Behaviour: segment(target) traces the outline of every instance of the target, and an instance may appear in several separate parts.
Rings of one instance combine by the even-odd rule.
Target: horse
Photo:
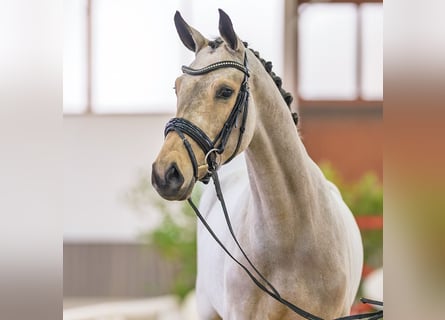
[[[299,307],[324,319],[331,319],[348,315],[359,286],[363,261],[363,250],[360,233],[354,218],[335,185],[328,181],[306,151],[287,103],[291,100],[281,87],[281,83],[271,70],[271,63],[266,63],[237,36],[229,16],[219,8],[219,37],[213,40],[206,39],[199,31],[192,27],[176,12],[174,20],[179,37],[185,47],[195,53],[195,60],[188,66],[183,66],[183,74],[176,79],[174,88],[177,96],[176,117],[167,123],[164,143],[152,166],[152,185],[164,199],[181,201],[189,198],[197,181],[208,181],[210,168],[219,169],[221,186],[227,200],[227,209],[233,224],[233,230],[240,244],[254,264],[283,297]],[[293,311],[260,290],[232,259],[223,252],[202,225],[198,223],[198,269],[196,283],[197,310],[202,319],[301,319]],[[231,238],[215,193],[209,185],[201,196],[200,211],[221,241],[239,260],[246,262]],[[233,158],[242,167],[241,171],[228,163]]]

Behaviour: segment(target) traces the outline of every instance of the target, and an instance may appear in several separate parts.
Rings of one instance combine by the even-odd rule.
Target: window
[[[172,89],[175,78],[170,76],[178,73],[178,69],[180,57],[180,44],[176,37],[171,17],[171,12],[175,12],[179,1],[167,1],[153,10],[151,1],[141,0],[94,0],[92,11],[92,89],[91,103],[96,113],[116,113],[123,112],[132,113],[144,111],[154,111],[158,108],[171,111],[175,104],[175,98]],[[166,85],[169,90],[165,90]]]
[[[382,4],[375,1],[333,1],[329,3],[311,3],[307,1],[299,1],[298,12],[298,48],[297,77],[299,101],[300,106],[308,105],[314,102],[328,104],[328,102],[347,104],[366,104],[366,102],[374,102],[383,100],[383,11]]]
[[[356,99],[356,56],[355,52],[357,33],[355,26],[356,21],[356,9],[354,4],[307,4],[300,6],[299,32],[298,36],[299,42],[299,94],[306,99]]]
[[[176,10],[180,10],[186,20],[210,39],[218,35],[218,8],[222,5],[205,0],[192,0],[188,1],[174,0],[159,2],[143,0],[65,0],[64,5],[65,22],[64,53],[64,114],[83,114],[87,113],[102,114],[157,113],[175,112],[176,100],[173,89],[175,79],[180,73],[180,66],[192,62],[193,54],[184,48],[177,35],[173,21],[173,16]],[[262,1],[248,0],[244,1],[226,0],[222,6],[232,19],[235,29],[240,37],[272,61],[277,72],[283,69],[282,62],[283,3],[279,1]],[[253,17],[270,22],[266,24],[246,19],[246,11]],[[256,24],[254,33],[251,25]]]
[[[64,1],[64,41],[63,64],[63,107],[65,113],[78,113],[85,112],[87,107],[87,73],[86,63],[87,59],[86,42],[86,26],[87,0],[77,0],[75,1]]]
[[[376,4],[361,4],[362,30],[362,50],[361,50],[363,65],[362,63],[361,82],[361,94],[364,99],[369,100],[382,100],[383,96],[383,10],[382,5]]]
[[[152,2],[143,0],[65,0],[64,89],[64,113],[77,113],[92,112],[100,114],[109,113],[133,113],[162,111],[166,112],[174,110],[175,103],[173,91],[174,76],[180,63],[179,44],[177,40],[171,16],[179,6],[179,0],[165,2],[154,10]],[[167,90],[167,82],[172,84]]]

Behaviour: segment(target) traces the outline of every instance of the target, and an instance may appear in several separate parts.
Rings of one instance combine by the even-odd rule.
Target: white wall
[[[151,171],[151,166],[163,142],[163,131],[165,123],[174,115],[142,115],[120,116],[65,116],[63,121],[64,141],[64,241],[130,241],[134,240],[139,231],[153,224],[155,217],[147,215],[142,215],[132,210],[123,200],[123,194],[136,183],[140,171],[149,176]]]

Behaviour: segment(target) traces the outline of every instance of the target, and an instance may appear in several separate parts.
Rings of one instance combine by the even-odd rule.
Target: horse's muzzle
[[[156,164],[157,163],[153,163],[152,168],[152,174],[151,176],[152,184],[158,193],[164,198],[168,200],[182,200],[182,189],[184,182],[184,178],[176,163],[172,163],[168,166],[166,170],[160,170]]]

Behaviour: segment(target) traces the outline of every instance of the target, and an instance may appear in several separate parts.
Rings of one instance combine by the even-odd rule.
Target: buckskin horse
[[[238,37],[227,14],[220,9],[219,31],[221,36],[211,41],[185,22],[177,11],[174,20],[178,34],[185,47],[195,53],[195,60],[188,66],[182,66],[183,74],[176,79],[177,115],[166,124],[164,144],[152,168],[152,184],[160,195],[167,200],[188,200],[197,181],[207,181],[218,168],[242,153],[247,173],[239,173],[235,170],[224,171],[229,165],[221,168],[220,184],[227,199],[227,210],[233,225],[233,233],[248,256],[241,253],[231,236],[214,190],[209,188],[203,193],[199,210],[227,250],[252,273],[258,270],[264,286],[273,285],[269,295],[255,285],[238,264],[222,251],[202,224],[198,224],[198,268],[196,291],[198,311],[202,319],[295,319],[301,317],[279,300],[284,300],[325,320],[348,315],[359,285],[363,260],[363,250],[359,230],[352,215],[336,187],[326,179],[319,168],[307,153],[295,125],[297,117],[288,110],[292,97],[281,88],[281,80],[271,70],[271,64],[263,60]]]

